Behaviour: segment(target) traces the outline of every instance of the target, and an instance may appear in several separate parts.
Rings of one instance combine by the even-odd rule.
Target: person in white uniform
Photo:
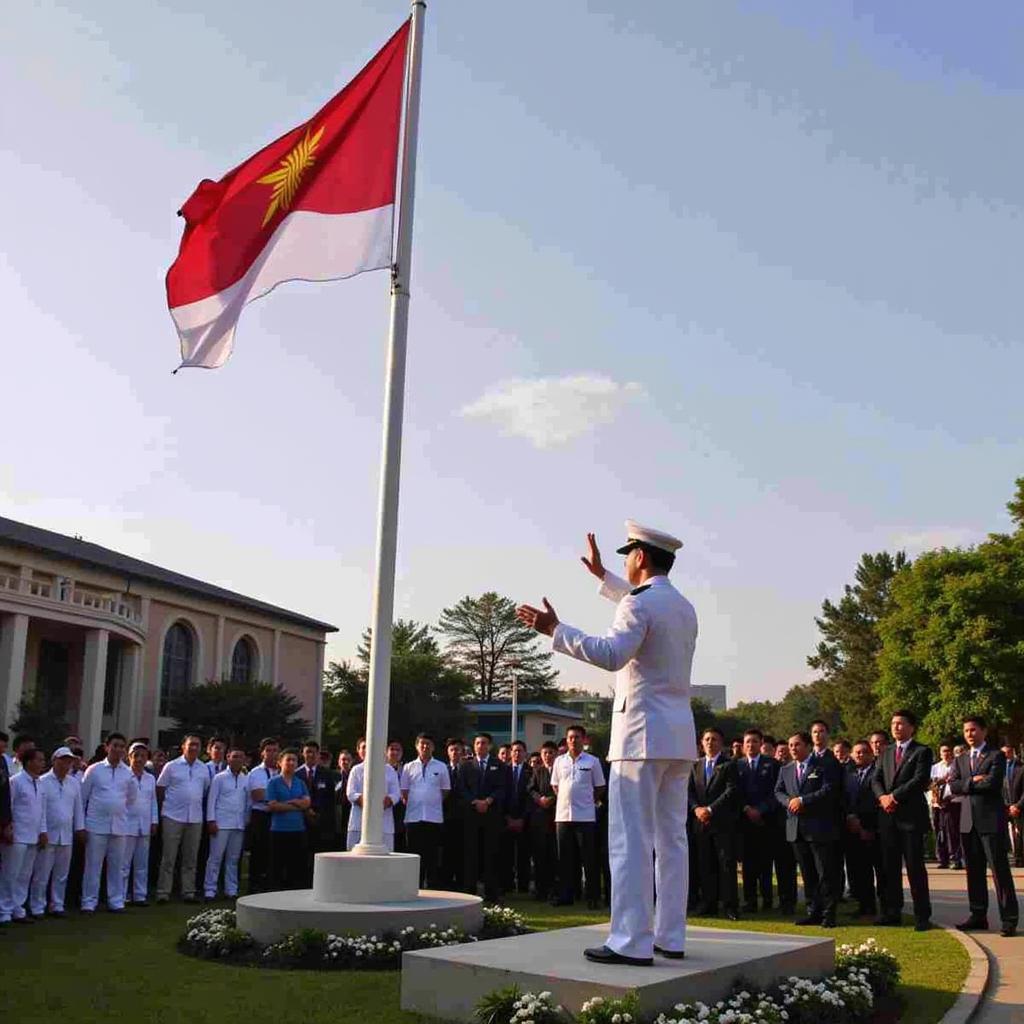
[[[611,930],[605,945],[583,951],[588,960],[608,964],[651,965],[654,951],[675,959],[684,956],[688,886],[688,848],[686,830],[688,779],[698,752],[690,700],[690,676],[697,635],[697,619],[693,606],[667,579],[682,542],[667,534],[627,520],[627,543],[617,550],[625,556],[626,581],[605,570],[594,535],[588,535],[589,555],[581,561],[601,581],[600,594],[618,603],[614,622],[605,637],[591,636],[561,622],[545,597],[542,609],[522,604],[516,612],[523,623],[553,638],[553,650],[617,673],[609,749],[609,855],[612,883]],[[659,896],[654,910],[655,885]]]
[[[37,853],[45,849],[48,839],[44,789],[40,784],[40,777],[45,767],[45,756],[42,750],[29,747],[23,749],[19,755],[22,769],[10,782],[13,828],[13,842],[5,848],[2,868],[4,877],[3,903],[0,907],[0,922],[29,923],[35,919],[27,916],[26,905],[29,896],[30,882]]]
[[[213,776],[207,801],[207,830],[210,836],[210,848],[204,876],[204,895],[207,900],[215,899],[222,863],[224,870],[224,890],[226,897],[235,898],[238,894],[239,864],[242,852],[244,834],[249,817],[249,792],[246,776],[242,774],[246,752],[236,747],[229,750],[227,761],[227,769]]]
[[[33,916],[40,917],[48,910],[51,916],[65,917],[65,896],[74,842],[85,840],[84,812],[81,795],[81,783],[71,772],[74,756],[70,748],[63,746],[56,749],[51,757],[52,769],[39,779],[46,804],[47,846],[37,853],[30,888],[30,909]],[[48,887],[51,896],[47,902]]]
[[[134,741],[129,748],[129,766],[136,795],[134,803],[128,811],[128,832],[126,836],[123,864],[123,888],[125,901],[139,907],[148,905],[149,873],[149,860],[151,839],[156,833],[159,823],[159,814],[156,793],[156,778],[145,769],[151,753],[143,741]],[[129,892],[129,879],[131,875],[131,888]]]
[[[346,789],[346,794],[351,804],[351,811],[348,827],[346,849],[350,850],[361,841],[361,822],[365,765],[365,740],[361,739],[356,747],[360,761],[351,770]],[[390,851],[394,851],[395,828],[393,806],[401,800],[401,792],[399,775],[389,763],[385,765],[386,786],[382,830],[384,843]]]
[[[83,913],[94,913],[99,899],[101,872],[106,861],[107,909],[117,912],[124,910],[123,889],[123,862],[125,839],[129,833],[128,810],[134,804],[137,793],[130,769],[122,762],[126,751],[126,740],[123,734],[115,732],[108,735],[105,745],[107,755],[105,759],[91,765],[85,772],[82,784],[82,797],[87,835],[81,906]]]
[[[180,850],[180,885],[184,902],[196,902],[196,867],[204,818],[204,800],[211,781],[210,771],[198,758],[201,742],[200,737],[190,733],[183,738],[181,756],[167,763],[157,779],[157,788],[163,792],[162,807],[162,853],[157,884],[157,904],[169,901],[173,883],[174,867]]]

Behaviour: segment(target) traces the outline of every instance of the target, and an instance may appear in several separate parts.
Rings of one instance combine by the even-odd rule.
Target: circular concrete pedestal
[[[462,893],[418,889],[419,856],[406,854],[360,855],[346,853],[321,853],[314,858],[314,884],[312,889],[262,893],[239,898],[236,904],[237,925],[261,943],[268,944],[297,929],[312,928],[335,934],[393,934],[408,926],[423,930],[433,924],[441,928],[456,927],[470,933],[478,931],[483,923],[482,899]]]

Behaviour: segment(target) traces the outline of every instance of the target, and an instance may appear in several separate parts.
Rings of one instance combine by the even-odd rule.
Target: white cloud
[[[461,415],[490,420],[507,436],[523,437],[539,448],[549,448],[566,443],[604,424],[611,422],[626,405],[646,397],[643,387],[635,382],[619,383],[607,377],[594,375],[580,375],[558,378],[514,379],[498,383],[487,389],[483,395],[460,410]]]
[[[934,527],[915,532],[907,532],[896,535],[893,539],[894,546],[907,551],[911,556],[939,548],[953,548],[966,546],[984,539],[984,535],[974,529],[962,527]]]

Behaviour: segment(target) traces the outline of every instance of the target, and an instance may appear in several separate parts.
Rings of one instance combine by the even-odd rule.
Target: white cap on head
[[[640,544],[648,545],[673,554],[683,546],[683,542],[675,537],[653,528],[642,525],[632,520],[626,520],[625,524],[628,540],[625,545],[617,549],[617,553],[625,554]]]
[[[147,744],[140,741],[136,741],[131,744],[128,751],[129,755],[138,749],[142,749],[147,751],[148,754],[149,748]]]
[[[75,756],[68,746],[59,746],[53,753],[51,759],[55,760],[62,757],[73,757]]]

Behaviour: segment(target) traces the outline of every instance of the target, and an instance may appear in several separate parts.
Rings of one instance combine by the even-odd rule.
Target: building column
[[[217,683],[221,682],[225,675],[224,668],[224,639],[225,623],[224,616],[218,614],[216,624],[215,662],[214,667],[213,678]]]
[[[121,695],[117,712],[117,729],[126,733],[129,737],[143,732],[141,721],[143,646],[132,643],[123,648],[121,668]]]
[[[109,631],[104,629],[92,629],[87,631],[78,727],[87,755],[101,742],[103,707],[109,637]]]
[[[29,618],[27,614],[16,613],[3,616],[0,620],[0,729],[6,730],[17,718],[18,706],[22,698],[24,684],[25,662]]]
[[[280,647],[281,633],[279,629],[273,630],[273,639],[271,669],[269,682],[276,685],[280,682],[279,678],[280,660]]]
[[[326,641],[317,642],[318,651],[316,658],[317,672],[315,698],[315,706],[313,728],[313,734],[318,742],[322,742],[323,714],[323,700],[324,668]]]

